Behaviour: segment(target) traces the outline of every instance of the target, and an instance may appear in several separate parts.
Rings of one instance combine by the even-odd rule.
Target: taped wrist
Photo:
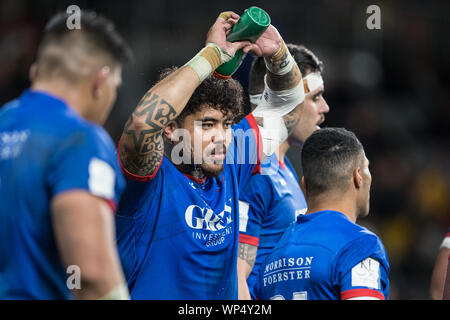
[[[256,119],[260,118],[262,121],[258,122],[258,126],[260,131],[263,147],[263,158],[267,157],[277,150],[281,143],[287,139],[288,135],[288,131],[283,118],[284,115],[288,114],[304,101],[305,95],[303,82],[300,81],[298,85],[291,89],[280,91],[273,91],[268,86],[265,77],[265,89],[261,98],[258,102],[257,106],[252,113]]]
[[[267,57],[264,59],[266,67],[271,73],[278,75],[282,75],[286,74],[291,71],[295,63],[294,59],[291,55],[284,41],[282,39],[282,43],[280,48],[275,55],[271,57]]]
[[[219,66],[227,61],[231,60],[232,56],[215,44],[209,42],[201,51],[188,62],[184,65],[191,67],[198,75],[201,83],[205,79]]]
[[[97,300],[130,300],[129,292],[126,283],[121,283],[123,284],[118,285],[114,288],[108,293],[102,297]]]

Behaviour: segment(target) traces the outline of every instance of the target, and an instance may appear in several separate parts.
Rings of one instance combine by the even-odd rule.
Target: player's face
[[[96,98],[93,103],[95,104],[92,109],[96,113],[91,117],[94,121],[100,124],[104,124],[116,100],[117,94],[117,90],[120,85],[122,81],[121,72],[121,66],[116,66],[109,69],[105,72],[103,81],[102,81],[97,85],[99,86]]]
[[[205,175],[210,176],[218,176],[223,170],[223,165],[225,160],[227,149],[231,140],[231,128],[233,121],[231,115],[225,115],[219,110],[208,107],[204,107],[199,111],[186,117],[184,121],[184,127],[189,133],[191,140],[191,151],[193,163],[199,165]]]
[[[358,212],[357,217],[364,217],[369,214],[370,204],[370,189],[372,180],[371,175],[369,168],[369,161],[365,155],[363,161],[361,168],[362,184],[358,198],[357,208]]]
[[[320,129],[319,125],[325,121],[325,114],[329,112],[329,107],[325,100],[323,96],[324,91],[324,87],[321,86],[306,96],[303,104],[303,108],[299,114],[300,118],[293,130],[288,139],[291,145],[300,145],[316,130]]]

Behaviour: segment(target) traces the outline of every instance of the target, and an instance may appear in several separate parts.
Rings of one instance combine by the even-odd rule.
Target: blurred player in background
[[[448,257],[447,268],[446,277],[444,286],[442,299],[445,300],[450,300],[450,262],[450,254]]]
[[[389,266],[385,249],[379,238],[367,229],[356,224],[356,220],[367,215],[369,211],[371,176],[368,166],[369,162],[365,155],[363,147],[354,134],[342,128],[324,128],[313,133],[305,142],[302,149],[302,160],[303,174],[302,183],[308,205],[308,209],[305,215],[298,215],[296,223],[289,227],[275,248],[260,267],[259,279],[255,296],[260,299],[326,300],[365,299],[387,299],[389,292]]]
[[[114,225],[113,214],[124,184],[118,165],[113,142],[101,126],[105,121],[116,98],[116,91],[121,82],[121,66],[130,56],[130,51],[110,21],[91,12],[82,12],[80,18],[81,29],[68,30],[66,23],[68,16],[64,13],[58,14],[49,21],[38,49],[37,58],[30,71],[31,87],[18,98],[6,104],[0,112],[0,299],[67,299],[74,297],[80,299],[127,299],[129,296],[114,241]],[[73,274],[76,278],[78,269],[79,280],[69,281],[68,276]]]
[[[283,122],[282,116],[299,108],[305,96],[300,72],[277,30],[271,25],[254,45],[249,42],[226,42],[226,35],[239,18],[236,13],[227,12],[220,15],[207,34],[205,47],[184,66],[167,75],[147,92],[125,125],[119,148],[120,161],[127,178],[127,188],[121,201],[117,216],[117,241],[132,299],[238,299],[237,282],[238,209],[239,192],[251,175],[257,171],[262,153],[272,154],[280,144],[268,143],[286,138],[292,127]],[[283,91],[290,103],[282,109],[267,102],[232,128],[232,124],[242,108],[243,89],[235,79],[224,80],[211,77],[212,72],[221,64],[231,59],[239,47],[263,57],[269,70],[266,90],[269,100],[279,100],[278,92]],[[277,135],[274,128],[287,133]]]
[[[298,214],[305,212],[307,206],[294,169],[285,155],[291,146],[301,146],[308,136],[314,132],[324,120],[329,108],[323,96],[324,86],[321,74],[323,69],[323,64],[312,52],[303,46],[291,44],[286,45],[302,73],[305,87],[305,100],[302,108],[294,116],[297,123],[286,141],[283,142],[276,152],[261,164],[262,174],[252,176],[240,196],[239,253],[238,259],[239,299],[246,299],[254,298],[253,289],[256,284],[259,266],[277,243],[286,229],[295,219]],[[266,71],[264,59],[258,57],[253,63],[250,73],[249,91],[252,108],[256,107],[260,100],[264,89],[264,78]]]
[[[450,256],[450,229],[449,227],[440,247],[432,273],[431,281],[430,286],[430,293],[431,299],[436,300],[440,300],[443,298],[444,286],[446,280],[448,260]]]

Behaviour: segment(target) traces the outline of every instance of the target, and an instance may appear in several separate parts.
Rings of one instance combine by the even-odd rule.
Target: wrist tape
[[[303,102],[305,97],[304,86],[302,81],[295,87],[291,89],[280,91],[275,91],[269,88],[266,79],[266,75],[264,79],[265,83],[265,88],[261,99],[257,107],[253,113],[263,113],[267,111],[275,112],[282,116],[287,114],[293,110],[297,105]]]
[[[184,65],[191,67],[198,75],[201,83],[205,79],[218,67],[222,64],[232,59],[232,56],[215,44],[209,42],[201,51],[188,62]]]
[[[266,67],[271,73],[278,75],[284,75],[291,71],[296,62],[290,53],[284,41],[283,40],[280,48],[275,55],[269,58],[264,59]]]
[[[128,289],[126,284],[124,283],[118,285],[114,288],[108,293],[102,297],[97,300],[129,300],[130,298]]]
[[[288,136],[288,131],[283,120],[283,116],[291,112],[296,107],[303,102],[305,96],[303,83],[301,80],[298,85],[291,89],[280,91],[272,91],[265,83],[265,89],[263,95],[254,111],[252,113],[255,118],[262,118],[262,125],[258,125],[262,140],[264,157],[270,156]]]

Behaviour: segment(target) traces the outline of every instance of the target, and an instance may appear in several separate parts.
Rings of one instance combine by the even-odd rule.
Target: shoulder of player
[[[339,233],[344,237],[344,242],[348,243],[349,242],[360,239],[366,239],[364,240],[371,239],[379,239],[377,235],[365,227],[356,223],[353,222],[346,218],[340,219],[342,221],[341,224],[341,228],[342,232]]]
[[[110,159],[115,156],[115,146],[109,134],[100,126],[94,123],[85,120],[83,119],[70,118],[60,121],[57,125],[57,127],[53,129],[53,135],[57,136],[56,142],[58,143],[57,149],[63,152],[66,150],[73,148],[84,148],[87,153],[92,153],[99,158]]]
[[[366,241],[370,242],[370,239],[378,239],[378,237],[372,232],[366,228],[350,221],[345,215],[334,212],[330,212],[326,213],[321,213],[318,219],[314,219],[315,223],[311,226],[307,227],[312,236],[317,236],[320,234],[326,234],[329,236],[321,237],[321,245],[338,254],[352,243],[358,242],[358,240]],[[303,230],[303,226],[299,225],[299,230]]]
[[[364,258],[375,255],[375,256],[379,257],[381,261],[387,261],[387,258],[384,246],[380,238],[376,234],[369,230],[365,227],[355,224],[345,231],[345,236],[342,242],[341,241],[340,249],[337,253],[337,257],[347,257],[344,259],[354,259],[356,260]]]

